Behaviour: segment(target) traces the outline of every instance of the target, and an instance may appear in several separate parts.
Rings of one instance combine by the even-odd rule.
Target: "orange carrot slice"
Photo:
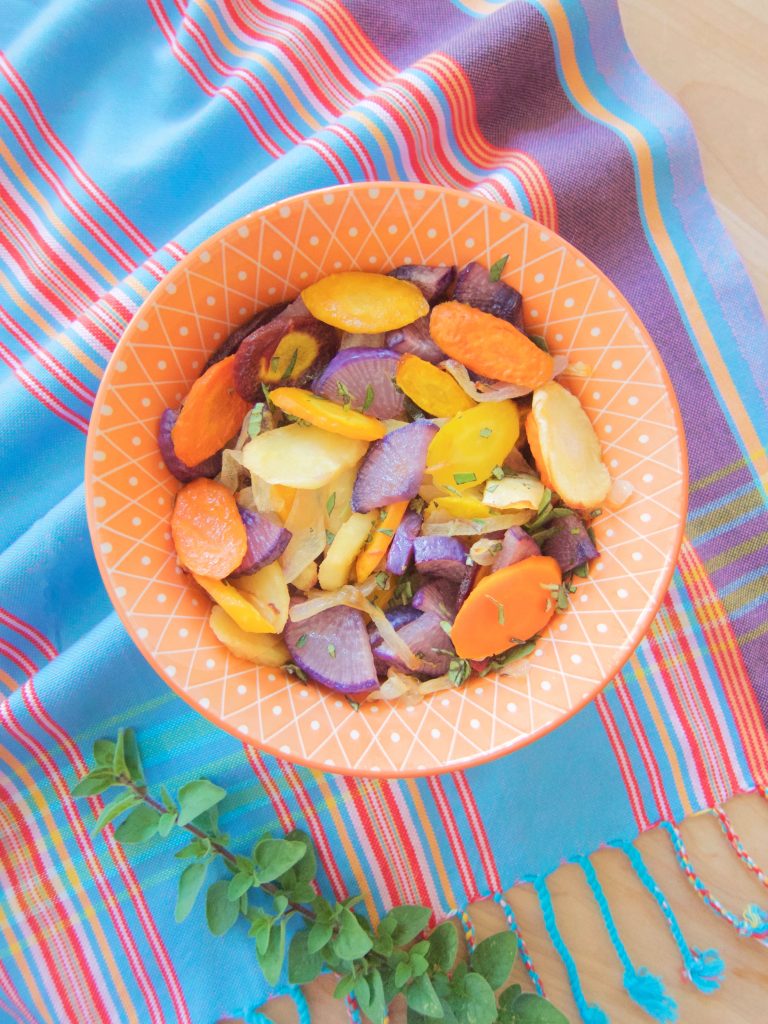
[[[386,427],[378,420],[315,395],[307,390],[293,387],[281,387],[270,392],[270,401],[283,411],[329,432],[353,439],[370,441],[379,439],[385,435]]]
[[[370,541],[357,557],[355,569],[357,582],[361,583],[365,581],[377,567],[387,552],[392,540],[395,531],[398,527],[410,502],[406,500],[394,503],[387,507],[384,516],[374,528]]]
[[[180,564],[186,569],[197,575],[221,579],[233,572],[241,563],[247,548],[246,532],[233,495],[222,484],[201,477],[184,486],[177,494],[171,521],[172,536]]]
[[[472,408],[475,404],[465,393],[453,377],[444,370],[413,354],[404,354],[399,362],[395,377],[396,385],[423,410],[435,417],[449,417],[461,411]]]
[[[520,641],[526,641],[546,626],[556,609],[557,590],[562,581],[561,569],[554,559],[546,556],[533,556],[486,576],[476,585],[458,612],[451,631],[451,637],[457,654],[463,658],[478,660],[501,653]]]
[[[475,372],[496,380],[532,388],[537,388],[552,377],[553,358],[534,344],[528,337],[511,324],[492,315],[462,303],[451,301],[434,306],[430,319],[430,332],[433,340],[450,357],[456,359]]]
[[[213,365],[192,385],[171,434],[175,452],[180,460],[190,466],[194,466],[219,451],[239,430],[250,405],[235,391],[234,372],[234,354]]]

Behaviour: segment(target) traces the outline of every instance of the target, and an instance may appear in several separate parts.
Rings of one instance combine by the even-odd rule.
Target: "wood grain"
[[[697,132],[705,176],[718,211],[745,262],[765,308],[768,301],[768,3],[761,0],[619,0],[628,40],[639,62],[682,104]],[[662,886],[691,946],[718,949],[726,962],[726,980],[719,994],[704,996],[681,977],[679,953],[655,903],[639,883],[623,855],[613,850],[596,853],[594,862],[632,961],[662,976],[670,994],[678,1001],[681,1024],[760,1024],[767,1019],[768,951],[754,940],[740,938],[732,928],[707,909],[678,868],[665,834],[653,833],[642,837],[637,844],[650,870]],[[646,1024],[651,1019],[628,998],[621,985],[622,972],[580,868],[568,865],[551,877],[551,890],[560,929],[575,958],[588,1000],[599,1003],[615,1024]],[[693,862],[713,892],[730,909],[739,915],[748,903],[768,904],[768,892],[738,861],[713,816],[705,813],[685,822],[682,829]],[[563,966],[547,938],[534,893],[526,886],[508,894],[551,999],[576,1023],[578,1019]],[[767,863],[768,804],[761,796],[749,795],[732,800],[726,809],[747,846]],[[333,981],[325,978],[309,987],[308,1000],[317,1024],[343,1024],[347,1014],[332,997]],[[493,904],[473,907],[473,917],[481,937],[504,925],[501,913]],[[270,1003],[269,1015],[277,1024],[293,1024],[296,1018],[290,1001],[283,999]],[[396,1006],[391,1024],[402,1024],[406,1015]],[[524,981],[518,964],[514,973]]]

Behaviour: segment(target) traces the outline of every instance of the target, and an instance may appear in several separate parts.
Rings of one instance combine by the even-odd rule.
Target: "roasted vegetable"
[[[248,402],[256,402],[261,395],[261,383],[300,383],[316,373],[328,362],[338,346],[338,333],[310,315],[289,316],[284,314],[249,334],[241,343],[235,357],[234,372],[237,391]]]
[[[313,384],[313,391],[332,402],[380,420],[403,418],[404,396],[394,384],[399,358],[396,354],[386,349],[350,348],[338,353]]]
[[[293,660],[310,678],[340,693],[356,693],[377,688],[378,682],[365,621],[361,611],[338,605],[300,622],[288,621],[284,633],[284,638]]]
[[[302,298],[312,314],[320,320],[344,331],[364,333],[376,333],[401,327],[428,313],[429,307],[419,288],[407,281],[380,274],[349,271],[327,276],[302,291]]]
[[[413,498],[417,493],[424,474],[428,446],[438,430],[432,423],[420,420],[393,431],[371,445],[359,471],[353,491],[352,506],[356,511],[363,512]]]
[[[234,577],[252,573],[278,559],[287,546],[291,538],[291,533],[265,514],[239,507],[239,512],[246,531],[247,546],[245,554],[239,566],[231,575]]]
[[[271,484],[280,484],[303,490],[320,488],[331,481],[336,474],[360,461],[368,447],[366,442],[340,436],[312,426],[292,424],[258,435],[243,448],[243,464],[252,473]]]
[[[288,305],[287,301],[269,306],[257,313],[247,321],[233,330],[211,355],[204,366],[204,371],[212,365],[233,354],[238,350],[245,338],[280,315]]]
[[[175,451],[172,438],[172,431],[179,414],[177,410],[167,409],[161,414],[158,430],[158,447],[169,472],[180,481],[185,483],[201,477],[213,478],[221,471],[222,455],[220,451],[194,466],[189,466],[180,459]]]
[[[477,263],[472,262],[463,267],[456,280],[454,295],[456,301],[476,308],[510,323],[522,332],[524,328],[521,294],[511,286],[499,280],[492,280],[488,270]]]
[[[456,278],[456,266],[442,266],[436,267],[417,264],[407,264],[398,267],[389,272],[389,276],[410,282],[418,287],[427,301],[431,306],[445,298],[448,291]]]

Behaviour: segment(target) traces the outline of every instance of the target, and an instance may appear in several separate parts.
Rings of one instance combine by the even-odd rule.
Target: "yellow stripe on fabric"
[[[362,111],[355,109],[351,109],[345,115],[348,119],[359,122],[376,140],[387,168],[388,177],[392,180],[398,180],[400,176],[392,153],[392,149],[384,134],[375,123]]]
[[[4,761],[24,784],[28,795],[32,800],[46,826],[47,834],[58,856],[58,861],[68,880],[70,893],[75,895],[83,908],[85,918],[90,925],[119,998],[126,1012],[126,1020],[134,1024],[140,1024],[133,1002],[123,981],[122,970],[118,965],[96,909],[88,897],[87,891],[83,885],[65,845],[61,838],[60,832],[47,803],[33,777],[20,761],[0,745],[0,760]]]
[[[20,684],[15,679],[2,669],[0,669],[0,681],[4,683],[10,691],[16,690]]]
[[[675,785],[679,799],[686,816],[692,813],[694,808],[690,800],[685,781],[685,774],[682,768],[663,715],[660,710],[646,674],[636,655],[633,655],[629,662],[638,682],[645,702],[658,733]],[[658,617],[652,628],[656,628]]]
[[[446,904],[452,908],[457,906],[455,894],[447,873],[438,841],[417,784],[414,779],[407,779],[406,783],[430,850],[435,870],[444,894]]]
[[[768,547],[768,531],[764,531],[709,559],[704,562],[707,572],[711,573],[719,570],[746,555],[752,554],[764,547]]]
[[[8,164],[18,181],[22,183],[28,192],[45,212],[49,220],[77,251],[104,279],[110,285],[116,285],[118,280],[107,267],[102,264],[86,245],[81,242],[58,216],[50,203],[38,189],[15,159],[5,143],[0,139],[0,153]]]
[[[331,792],[327,782],[323,775],[319,773],[314,773],[314,777],[325,803],[326,808],[331,816],[347,859],[348,865],[351,869],[358,887],[358,891],[363,895],[366,911],[374,926],[378,923],[378,913],[366,879],[366,873],[363,869],[342,817],[336,805],[338,799]]]
[[[710,473],[694,482],[690,483],[689,488],[690,492],[696,492],[731,475],[740,469],[746,466],[746,462],[744,458],[740,458],[717,470]]]
[[[18,940],[12,932],[8,918],[0,902],[0,931],[5,937],[6,946],[16,965],[26,985],[27,991],[35,1005],[37,1011],[45,1024],[55,1024],[49,1013],[44,999],[27,965],[27,952],[26,943]]]
[[[589,113],[601,121],[618,129],[631,145],[636,156],[639,181],[639,194],[649,227],[666,269],[674,283],[707,364],[730,413],[745,452],[752,461],[764,486],[768,486],[768,452],[762,445],[721,352],[687,276],[683,265],[664,223],[656,190],[652,153],[648,141],[635,125],[611,113],[591,92],[580,71],[568,19],[561,0],[539,0],[551,19],[558,45],[562,73],[575,100]]]
[[[149,289],[131,273],[125,280],[125,286],[129,286],[144,299],[150,295],[152,289]]]
[[[21,295],[6,275],[0,270],[0,284],[13,300],[44,333],[59,344],[90,373],[95,377],[100,380],[103,374],[102,368],[94,361],[77,347],[67,335],[54,329]]]
[[[740,635],[739,639],[742,645],[752,641],[768,633],[768,620],[760,625],[745,633]]]

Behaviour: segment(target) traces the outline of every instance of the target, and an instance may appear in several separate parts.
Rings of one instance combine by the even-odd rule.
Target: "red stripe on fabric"
[[[444,791],[441,779],[436,776],[429,776],[428,784],[450,845],[468,901],[471,902],[479,898],[477,887],[465,848],[456,822]]]
[[[605,696],[601,692],[596,699],[596,706],[607,735],[619,768],[621,776],[626,788],[630,804],[639,831],[645,831],[650,828],[650,821],[645,808],[641,793],[633,773],[630,760],[622,742],[620,734]]]
[[[260,782],[263,786],[277,815],[281,827],[286,833],[296,828],[295,820],[272,777],[262,759],[261,754],[247,744],[243,744],[244,753]]]
[[[0,358],[10,367],[21,384],[50,411],[87,435],[88,423],[83,417],[71,410],[62,403],[46,388],[33,378],[21,363],[1,341],[0,344]]]
[[[19,1014],[16,1018],[22,1024],[38,1024],[24,1005],[19,996],[6,969],[0,960],[0,987],[7,998],[12,1004]]]
[[[58,381],[77,397],[91,406],[95,398],[95,392],[85,385],[61,363],[34,340],[24,328],[8,315],[4,309],[0,306],[0,322],[17,341]]]
[[[163,247],[176,259],[181,261],[187,253],[187,251],[177,243],[173,242],[169,242]]]
[[[148,0],[149,7],[164,37],[178,61],[186,68],[203,91],[211,97],[222,96],[238,111],[252,133],[267,152],[275,158],[282,155],[284,150],[273,142],[241,96],[236,92],[227,86],[219,88],[215,86],[202,71],[197,63],[178,41],[172,24],[161,4],[160,0]]]
[[[18,668],[29,676],[33,675],[39,667],[21,651],[17,648],[4,640],[0,638],[0,653],[4,654],[7,658],[15,664]]]
[[[305,139],[302,144],[315,152],[324,160],[336,177],[339,183],[352,183],[352,178],[341,160],[332,148],[318,138],[314,137]]]
[[[377,808],[370,803],[364,781],[349,777],[343,777],[343,784],[349,796],[357,818],[366,836],[370,853],[375,860],[379,871],[379,876],[385,887],[388,905],[392,906],[402,902],[399,888],[391,860],[384,848],[381,818]],[[365,796],[361,789],[366,789]]]
[[[338,868],[335,857],[328,841],[323,824],[310,800],[307,792],[294,766],[287,762],[278,759],[277,763],[287,781],[301,809],[321,862],[328,877],[333,891],[337,899],[344,899],[347,895],[347,889],[346,884]]]
[[[457,790],[479,852],[485,874],[488,887],[491,892],[502,892],[502,885],[490,842],[472,790],[464,773],[460,771],[453,774],[452,778]]]
[[[384,801],[395,826],[396,831],[393,837],[393,843],[401,842],[403,849],[403,871],[401,880],[403,888],[410,887],[412,894],[412,898],[417,898],[425,905],[430,906],[432,901],[424,877],[424,872],[418,868],[419,861],[416,849],[411,839],[411,826],[407,824],[400,805],[395,798],[393,787],[398,787],[398,783],[391,784],[383,781],[378,784],[378,790]]]
[[[21,902],[22,892],[35,892],[35,898],[31,899],[24,895],[23,902],[28,909],[25,915],[47,950],[49,942],[58,953],[58,968],[68,976],[68,984],[60,990],[69,1000],[73,995],[78,1009],[72,1003],[73,1021],[89,1020],[95,1009],[99,1020],[108,1020],[110,1013],[83,949],[83,936],[79,935],[71,914],[71,909],[49,876],[34,835],[13,798],[11,791],[0,782],[0,794],[5,798],[0,804],[0,817],[5,812],[11,827],[5,834],[4,843],[15,856],[20,869],[17,878],[23,873],[26,877],[16,885],[16,897]],[[44,899],[36,898],[40,887],[44,893]],[[54,967],[54,982],[58,983],[58,970]]]
[[[141,232],[94,181],[87,174],[50,126],[33,95],[5,54],[0,50],[0,69],[22,102],[42,136],[85,190],[101,208],[132,240],[147,256],[153,255],[155,248]]]
[[[67,208],[89,232],[115,259],[125,270],[132,270],[135,264],[124,250],[113,240],[84,208],[70,194],[47,162],[37,150],[31,138],[12,109],[4,98],[0,96],[0,112],[19,143],[33,164],[53,189]]]
[[[619,700],[623,708],[639,751],[651,788],[658,811],[663,820],[673,821],[673,814],[665,790],[663,778],[659,766],[648,737],[638,715],[636,707],[628,686],[621,679],[617,684],[615,689]]]
[[[373,44],[343,5],[333,1],[327,3],[323,0],[295,0],[296,4],[310,11],[321,18],[335,37],[343,46],[349,58],[354,61],[364,74],[379,83],[395,75],[397,70]],[[358,59],[359,54],[364,60]]]
[[[55,658],[59,652],[53,643],[39,630],[4,608],[0,606],[0,622],[3,622],[15,631],[27,639],[49,660]]]
[[[352,132],[341,124],[327,126],[326,131],[340,138],[354,154],[366,179],[376,181],[377,173],[371,157],[359,138]]]

